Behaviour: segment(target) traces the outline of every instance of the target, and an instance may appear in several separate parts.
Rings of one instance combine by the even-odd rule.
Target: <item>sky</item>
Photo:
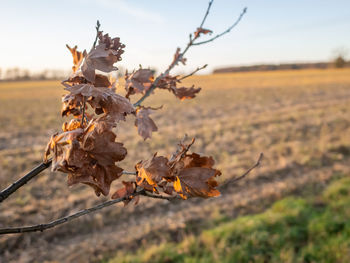
[[[126,46],[123,58],[119,65],[130,70],[143,66],[155,68],[160,71],[164,70],[170,62],[177,47],[183,47],[187,44],[189,33],[194,32],[199,25],[208,5],[208,0],[52,0],[0,0],[0,22],[1,26],[0,57],[0,68],[18,67],[38,71],[46,68],[70,70],[72,63],[72,59],[64,44],[77,45],[80,50],[91,48],[95,35],[95,26],[97,18],[102,23],[101,29],[113,37],[118,36]],[[348,59],[350,54],[350,0],[283,0],[215,0],[204,27],[218,33],[222,32],[234,22],[245,6],[249,9],[238,26],[228,34],[206,45],[191,47],[186,56],[188,60],[187,66],[179,67],[177,71],[188,72],[199,66],[209,64],[204,74],[218,67],[272,63],[329,61],[336,55],[336,50],[349,50]]]

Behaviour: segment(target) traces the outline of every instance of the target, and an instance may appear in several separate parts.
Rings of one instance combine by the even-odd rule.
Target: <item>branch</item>
[[[199,71],[207,67],[209,65],[207,64],[206,64],[201,67],[196,67],[198,68],[189,74],[182,77],[177,80],[180,81],[193,75]]]
[[[207,10],[203,19],[199,27],[200,28],[202,28],[208,15],[212,4],[214,0],[211,0],[208,5]]]
[[[161,199],[165,199],[169,201],[178,198],[172,197],[167,197],[155,195],[148,193],[144,190],[139,191],[134,193],[128,196],[112,200],[107,201],[95,206],[91,207],[61,218],[55,220],[49,223],[33,225],[31,226],[22,227],[0,228],[0,235],[18,233],[43,231],[73,220],[80,217],[94,212],[104,208],[129,199],[136,196],[141,195],[151,198]]]
[[[238,18],[228,29],[212,38],[208,39],[208,40],[195,43],[192,44],[195,45],[200,45],[205,44],[209,42],[213,41],[218,38],[228,33],[235,27],[236,27],[244,15],[247,11],[247,8],[244,8],[242,12]]]
[[[19,227],[5,228],[0,229],[0,235],[6,234],[17,233],[32,232],[41,231],[41,232],[47,229],[52,228],[58,225],[65,223],[82,216],[96,211],[101,209],[126,200],[130,197],[128,195],[127,197],[117,198],[119,199],[111,200],[107,201],[100,204],[87,209],[82,210],[78,212],[55,220],[49,223],[23,227]],[[143,190],[133,194],[132,196],[135,196],[140,195],[144,193],[144,191]]]
[[[250,172],[260,165],[264,155],[262,154],[264,153],[260,153],[259,157],[256,163],[245,172],[241,175],[238,177],[227,180],[227,181],[220,185],[220,187],[222,187],[228,184],[237,182],[238,181],[242,179],[247,176]]]
[[[9,186],[0,192],[0,203],[6,199],[12,194],[40,173],[51,166],[52,162],[52,159],[49,159],[46,163],[44,162],[40,164],[32,170],[13,183]],[[133,172],[123,171],[123,174],[130,175],[134,175],[137,173]]]
[[[145,196],[150,198],[167,200],[168,201],[172,201],[178,199],[182,200],[182,198],[175,196],[169,196],[169,197],[161,195],[156,195],[149,193],[143,189],[128,196],[112,200],[107,201],[95,206],[80,211],[70,215],[55,220],[49,223],[33,225],[33,226],[20,227],[2,228],[0,230],[0,235],[18,233],[43,231],[73,220],[80,217],[110,206],[123,201],[130,199],[130,197],[134,197],[140,195]],[[262,152],[258,159],[258,161],[243,174],[240,176],[231,180],[226,181],[222,186],[232,183],[242,179],[247,175],[261,163],[263,156]],[[131,175],[135,173],[129,172],[124,172]]]
[[[200,42],[195,43],[195,39],[196,41],[198,39],[200,34],[197,34],[193,39],[190,33],[190,36],[189,41],[185,48],[183,52],[179,54],[178,55],[172,62],[169,66],[166,71],[157,77],[150,87],[142,97],[135,103],[134,102],[134,107],[140,106],[141,104],[157,87],[158,82],[163,78],[168,75],[173,68],[178,64],[178,62],[182,60],[184,56],[191,46],[199,45],[207,43],[215,40],[216,39],[229,32],[239,23],[243,16],[246,12],[247,8],[244,8],[242,12],[236,22],[225,31],[222,33],[208,40]],[[214,0],[211,0],[208,5],[208,7],[199,28],[203,28],[202,27],[209,13],[212,4]]]
[[[15,182],[13,183],[5,189],[0,192],[0,203],[10,196],[10,195],[16,191],[41,172],[50,167],[51,163],[52,163],[52,159],[51,158],[48,162],[40,164],[28,173]]]
[[[96,34],[95,41],[94,41],[92,49],[94,49],[96,46],[99,34],[99,30],[101,25],[98,19],[97,22],[95,29],[96,27]]]

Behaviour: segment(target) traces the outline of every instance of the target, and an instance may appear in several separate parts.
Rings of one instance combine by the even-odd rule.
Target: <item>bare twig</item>
[[[99,35],[99,30],[101,25],[98,19],[97,22],[95,29],[96,27],[96,34],[95,41],[94,41],[92,49],[96,47],[97,42]]]
[[[195,43],[192,44],[195,45],[200,45],[208,43],[215,40],[216,39],[228,33],[236,26],[237,26],[240,21],[244,15],[247,11],[247,8],[244,8],[242,12],[238,18],[228,29],[217,35],[207,40]]]
[[[201,67],[196,67],[198,68],[189,74],[182,77],[177,80],[180,81],[193,75],[199,71],[207,67],[209,65],[207,64],[206,64]]]
[[[144,195],[148,197],[157,199],[161,199],[169,201],[174,201],[172,200],[178,199],[182,200],[182,198],[177,196],[169,196],[169,197],[161,195],[155,195],[148,192],[144,192],[146,193]]]
[[[47,229],[52,228],[58,225],[65,223],[82,216],[96,211],[101,209],[112,205],[123,201],[128,199],[130,197],[123,197],[114,200],[110,200],[102,203],[100,204],[87,209],[82,210],[78,212],[55,220],[49,223],[23,227],[18,227],[6,228],[0,229],[0,235],[3,234],[19,233],[30,232],[43,231]],[[143,190],[140,191],[133,194],[131,196],[135,196],[139,195],[144,194]]]
[[[13,193],[16,191],[41,172],[48,168],[51,164],[52,162],[51,158],[48,162],[40,164],[28,173],[15,182],[13,183],[5,189],[0,192],[0,202],[4,201],[7,198]]]
[[[225,182],[224,183],[219,186],[222,187],[228,184],[237,182],[238,181],[242,179],[247,176],[250,172],[260,165],[264,155],[262,154],[264,153],[260,153],[259,157],[256,163],[252,166],[246,171],[241,175],[235,178],[230,179]]]
[[[200,25],[199,28],[202,28],[208,15],[210,11],[211,6],[214,0],[211,0],[208,5],[206,12]]]
[[[6,188],[0,192],[0,203],[6,199],[12,194],[40,173],[51,166],[52,162],[52,159],[49,159],[46,163],[44,162],[40,164],[32,170],[26,174]],[[130,175],[136,175],[136,173],[134,172],[123,171],[123,174]]]
[[[86,102],[86,98],[87,97],[83,96],[83,100],[82,111],[81,126],[83,129],[84,127],[85,112]]]
[[[112,200],[107,201],[95,206],[91,207],[61,218],[55,220],[49,223],[35,225],[22,227],[16,227],[4,228],[0,229],[0,235],[18,233],[43,231],[73,220],[80,217],[110,206],[121,202],[129,199],[136,196],[140,195],[145,196],[151,198],[168,200],[169,201],[177,199],[181,199],[176,197],[167,197],[159,195],[156,195],[148,193],[144,190],[140,190],[128,196]]]

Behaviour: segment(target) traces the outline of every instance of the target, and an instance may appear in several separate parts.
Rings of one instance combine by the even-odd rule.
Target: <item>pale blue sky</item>
[[[94,28],[97,18],[101,21],[103,30],[113,36],[119,36],[126,47],[121,65],[131,70],[141,64],[145,67],[150,66],[162,70],[168,65],[177,46],[183,47],[188,39],[188,34],[198,26],[207,7],[208,0],[64,0],[57,1],[48,0],[0,0],[1,6],[0,13],[1,33],[0,52],[0,68],[4,68],[17,66],[34,70],[40,70],[46,68],[69,69],[72,63],[70,55],[64,44],[76,45],[81,49],[91,47],[95,34]],[[207,45],[196,47],[190,50],[187,56],[189,62],[187,67],[179,70],[187,71],[208,62],[209,66],[208,71],[214,68],[223,66],[262,63],[272,63],[302,61],[319,61],[331,59],[334,50],[340,47],[350,50],[350,0],[296,0],[292,1],[274,0],[215,0],[205,27],[219,33],[234,21],[244,7],[248,6],[248,11],[238,27],[229,34]]]

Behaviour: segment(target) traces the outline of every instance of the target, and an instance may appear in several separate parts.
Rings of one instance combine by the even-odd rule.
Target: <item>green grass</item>
[[[205,231],[198,237],[189,236],[179,244],[167,243],[157,246],[141,249],[134,255],[120,253],[108,263],[133,262],[203,262],[324,262],[350,262],[350,178],[343,178],[337,180],[325,189],[322,194],[307,198],[293,197],[288,197],[277,202],[269,209],[261,214],[246,216],[221,224],[212,229]]]

